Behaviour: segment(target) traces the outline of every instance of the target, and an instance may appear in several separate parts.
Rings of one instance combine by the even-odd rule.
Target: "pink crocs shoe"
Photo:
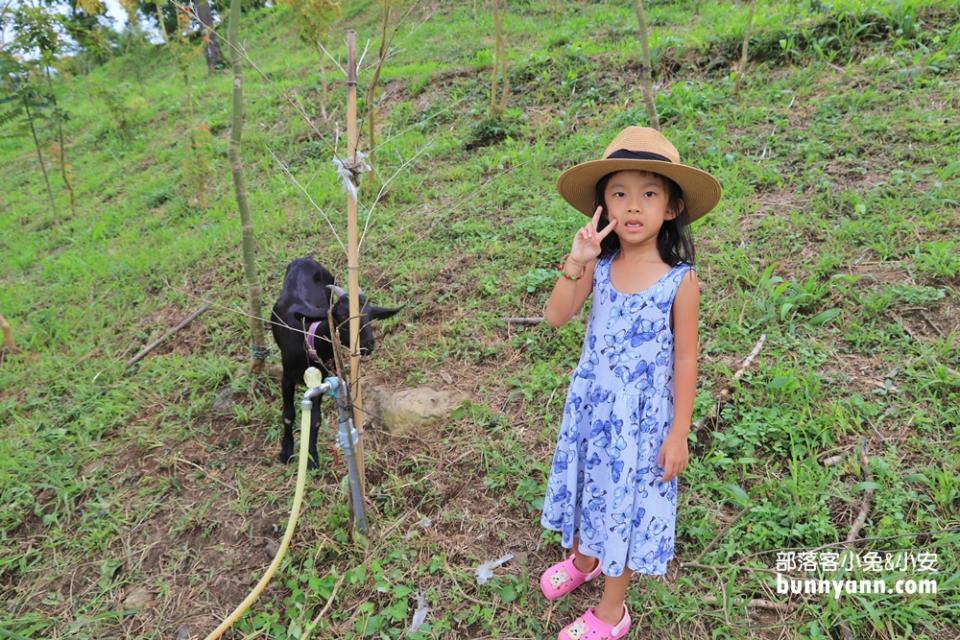
[[[631,620],[626,604],[624,606],[624,614],[620,622],[613,626],[607,624],[598,619],[591,608],[573,622],[561,630],[558,636],[558,640],[584,640],[615,639],[624,638],[630,630]]]
[[[547,599],[552,601],[557,599],[577,588],[585,582],[592,580],[600,574],[600,562],[598,558],[596,568],[588,573],[581,572],[574,565],[575,554],[571,554],[567,559],[551,566],[542,575],[540,581],[541,589]]]

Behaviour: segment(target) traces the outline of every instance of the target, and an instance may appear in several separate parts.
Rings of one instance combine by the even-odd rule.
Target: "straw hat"
[[[622,170],[644,170],[660,174],[670,178],[677,183],[682,190],[688,216],[690,222],[709,212],[719,201],[722,192],[720,182],[707,172],[681,163],[677,149],[660,132],[652,128],[629,126],[617,135],[604,152],[602,159],[581,163],[563,172],[559,178],[557,186],[561,196],[577,209],[591,218],[595,211],[595,191],[597,182],[606,174]]]

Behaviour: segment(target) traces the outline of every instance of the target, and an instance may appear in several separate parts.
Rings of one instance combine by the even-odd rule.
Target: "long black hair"
[[[664,220],[657,237],[657,247],[661,259],[672,267],[681,262],[694,265],[695,252],[685,205],[675,218]],[[594,209],[598,206],[603,206],[598,224],[598,231],[603,230],[609,223],[604,195],[606,185],[616,171],[603,176],[596,184]],[[675,210],[680,206],[682,191],[677,183],[665,176],[657,174],[667,187],[669,194],[668,209]],[[620,247],[620,240],[616,233],[612,232],[601,241],[601,258],[615,253]]]

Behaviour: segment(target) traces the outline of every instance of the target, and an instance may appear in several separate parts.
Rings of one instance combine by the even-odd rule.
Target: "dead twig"
[[[873,478],[868,465],[867,450],[867,444],[864,438],[860,444],[861,466],[867,483],[860,511],[851,528],[845,541],[849,543],[858,538],[859,532],[866,520],[869,511],[874,488],[868,483],[872,483]]]
[[[501,319],[507,324],[531,325],[535,325],[543,322],[544,320],[543,316],[536,316],[534,317],[508,317]]]
[[[700,553],[694,560],[693,562],[698,563],[710,551],[732,526],[736,524],[747,512],[749,508],[744,508],[729,522],[724,525],[713,539]]]
[[[763,599],[751,599],[745,602],[748,607],[768,609],[783,612],[792,612],[797,606],[792,603],[778,603]],[[708,595],[701,596],[701,601],[707,603],[716,603],[720,600],[716,596]]]
[[[210,308],[210,303],[206,303],[177,325],[162,335],[162,336],[145,347],[137,354],[126,362],[127,366],[134,364],[147,355],[173,334],[177,333]]]
[[[318,614],[304,631],[300,640],[308,640],[308,639],[319,622],[328,611],[336,595],[346,576],[346,572],[344,572],[339,577],[324,606]]]
[[[872,473],[870,472],[867,454],[867,444],[866,439],[861,439],[859,448],[861,459],[861,465],[865,479],[868,484],[865,490],[860,510],[852,525],[845,542],[850,543],[858,539],[859,532],[866,520],[870,507],[872,497],[874,490],[872,486]],[[839,626],[845,640],[850,639],[852,640],[853,636],[846,622],[841,620]]]

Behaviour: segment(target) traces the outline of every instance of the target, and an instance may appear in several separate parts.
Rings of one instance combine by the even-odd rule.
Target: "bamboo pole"
[[[261,313],[261,291],[256,272],[253,228],[240,156],[241,148],[241,137],[244,117],[242,87],[242,63],[238,39],[240,15],[240,0],[231,0],[228,34],[229,49],[232,53],[233,83],[233,119],[229,149],[229,157],[235,190],[235,195],[241,220],[242,246],[242,253],[248,296],[252,349],[251,372],[260,372],[263,368],[267,350],[264,339],[263,323],[260,319]]]
[[[358,239],[357,201],[348,192],[347,196],[348,216],[348,266],[349,282],[348,286],[350,321],[350,359],[349,382],[350,395],[353,405],[353,414],[354,426],[358,434],[358,441],[354,451],[360,478],[361,495],[365,495],[365,468],[363,463],[362,398],[359,382],[359,339],[360,319],[359,296]],[[348,162],[351,166],[355,165],[358,141],[357,108],[357,75],[356,32],[350,31],[347,38],[348,54],[347,81],[347,106]]]
[[[648,39],[648,31],[643,4],[643,0],[635,0],[635,8],[638,18],[643,57],[642,82],[646,107],[652,128],[660,130],[660,126],[653,93],[652,80],[652,67]]]

